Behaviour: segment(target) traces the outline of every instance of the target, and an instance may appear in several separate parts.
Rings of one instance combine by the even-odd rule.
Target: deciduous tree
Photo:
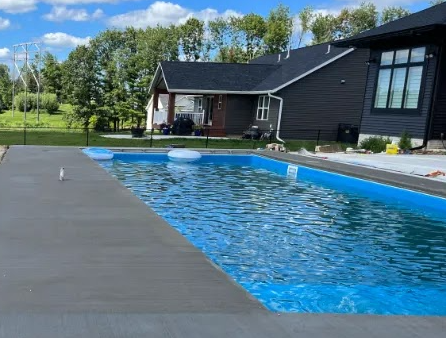
[[[289,47],[290,40],[292,32],[293,24],[291,15],[289,7],[280,4],[277,8],[271,10],[267,18],[266,23],[266,33],[264,39],[265,44],[267,53],[276,53],[284,51]]]
[[[384,8],[381,14],[381,24],[384,24],[401,18],[411,14],[412,13],[408,10],[400,6],[392,6]]]

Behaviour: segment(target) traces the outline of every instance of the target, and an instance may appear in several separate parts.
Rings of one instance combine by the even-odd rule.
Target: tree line
[[[107,29],[92,39],[88,45],[79,46],[69,53],[68,58],[61,63],[53,54],[46,52],[42,57],[41,86],[45,92],[60,102],[73,104],[73,112],[67,112],[64,118],[68,127],[72,126],[93,127],[100,129],[110,127],[116,130],[123,126],[124,122],[130,121],[136,125],[141,125],[146,114],[145,110],[148,100],[148,88],[159,62],[167,60],[197,62],[247,62],[262,55],[281,52],[306,45],[318,44],[348,37],[410,14],[408,10],[401,7],[388,7],[379,12],[373,3],[367,2],[353,8],[345,8],[337,13],[324,13],[307,6],[298,15],[293,15],[288,7],[281,4],[271,10],[266,17],[254,13],[226,18],[220,18],[207,22],[191,17],[184,24],[178,25],[148,27],[144,29],[128,28],[124,30]],[[12,104],[12,80],[7,66],[0,64],[0,109],[10,109]],[[37,91],[37,86],[28,75],[28,90],[32,93]],[[21,87],[20,81],[15,79],[19,92]]]

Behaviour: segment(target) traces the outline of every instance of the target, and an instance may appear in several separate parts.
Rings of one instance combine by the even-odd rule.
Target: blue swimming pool
[[[292,175],[287,177],[287,171],[294,173],[294,167],[288,168],[288,164],[256,156],[240,155],[204,155],[199,162],[191,164],[179,164],[169,161],[166,154],[116,154],[114,161],[100,162],[105,169],[116,177],[137,196],[153,209],[270,310],[282,312],[362,313],[379,314],[446,315],[446,221],[444,215],[446,200],[418,193],[299,166],[297,170],[297,179]]]

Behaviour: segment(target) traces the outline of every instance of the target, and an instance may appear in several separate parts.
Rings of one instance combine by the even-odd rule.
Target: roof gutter
[[[284,144],[286,143],[285,141],[280,138],[280,130],[281,122],[283,107],[283,98],[271,94],[271,92],[268,92],[268,96],[271,98],[274,98],[280,101],[279,108],[278,119],[276,133],[276,139]]]
[[[414,32],[421,33],[428,32],[443,25],[435,24],[433,25],[428,25],[428,26],[412,28],[399,31],[395,31],[390,33],[386,33],[368,36],[369,37],[361,37],[355,38],[355,37],[344,39],[345,40],[336,41],[332,43],[334,46],[343,48],[348,47],[359,47],[362,43],[369,44],[383,39],[387,39],[405,36],[410,36],[414,34]],[[368,44],[366,47],[368,48]]]

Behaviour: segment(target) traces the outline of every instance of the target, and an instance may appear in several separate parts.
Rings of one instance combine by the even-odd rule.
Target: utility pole
[[[36,104],[37,116],[37,123],[40,119],[40,105],[41,83],[41,44],[38,42],[29,42],[27,43],[21,43],[13,46],[13,63],[14,61],[13,73],[12,116],[14,116],[14,108],[15,104],[14,101],[16,94],[16,76],[15,72],[17,71],[18,75],[24,86],[25,97],[24,110],[24,122],[27,119],[29,74],[31,74],[33,80],[35,81],[37,89],[37,100]],[[31,66],[32,62],[37,65],[36,70]]]

